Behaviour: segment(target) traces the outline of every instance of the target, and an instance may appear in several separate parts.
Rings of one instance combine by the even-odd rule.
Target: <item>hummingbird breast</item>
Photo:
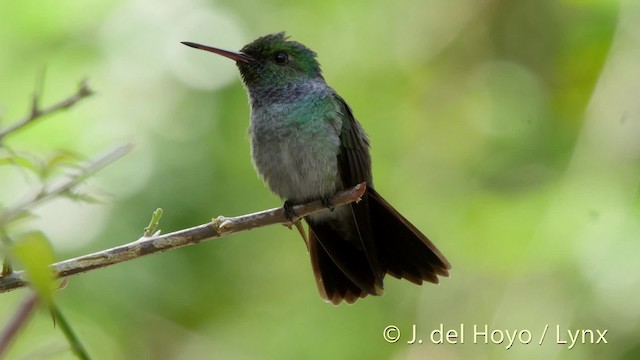
[[[252,158],[255,168],[273,192],[282,198],[294,202],[300,202],[332,194],[342,186],[338,170],[337,156],[340,150],[341,109],[335,99],[333,90],[323,81],[308,81],[302,83],[276,87],[264,87],[257,89],[250,89],[251,105],[251,119],[249,131]]]

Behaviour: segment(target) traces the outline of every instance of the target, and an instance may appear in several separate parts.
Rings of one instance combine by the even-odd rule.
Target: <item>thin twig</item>
[[[130,142],[116,147],[107,151],[103,154],[81,165],[78,173],[72,176],[68,176],[45,185],[39,192],[27,196],[21,201],[14,205],[7,208],[0,213],[0,224],[5,224],[14,220],[20,216],[23,212],[37,204],[70,190],[86,179],[88,177],[117,160],[131,151],[134,147]]]
[[[159,236],[151,237],[144,237],[127,244],[60,262],[51,265],[56,277],[61,278],[112,265],[144,256],[198,243],[212,239],[230,235],[234,233],[274,224],[291,224],[290,220],[286,218],[283,208],[276,208],[255,213],[232,217],[225,217],[221,216],[208,223]],[[343,205],[360,200],[366,189],[366,184],[362,183],[354,187],[337,193],[330,199],[335,206]],[[26,285],[27,281],[25,271],[15,271],[11,274],[0,278],[0,293],[7,292]],[[321,200],[295,206],[293,210],[300,218],[316,212],[329,211]]]
[[[11,320],[7,324],[0,335],[0,359],[5,354],[8,349],[10,344],[20,330],[26,323],[30,316],[36,308],[38,297],[35,291],[31,291],[23,301]]]
[[[84,98],[93,94],[93,92],[88,85],[86,81],[82,81],[76,93],[65,99],[45,109],[40,109],[39,104],[39,100],[40,96],[39,91],[35,92],[32,99],[32,105],[29,114],[23,119],[16,122],[5,129],[0,131],[0,143],[8,135],[22,128],[35,121],[60,110],[67,109],[71,107]]]

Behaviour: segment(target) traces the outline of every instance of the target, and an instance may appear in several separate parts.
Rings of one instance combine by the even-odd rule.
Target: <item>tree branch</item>
[[[41,118],[63,109],[68,109],[84,98],[93,94],[93,91],[89,87],[86,81],[82,81],[76,93],[65,99],[45,109],[40,109],[39,104],[39,100],[40,94],[36,91],[33,96],[31,109],[29,115],[0,132],[0,144],[6,136],[23,127]]]
[[[12,340],[16,337],[18,333],[25,325],[31,315],[35,310],[38,299],[36,292],[32,290],[23,301],[11,320],[7,324],[0,335],[0,359],[6,353]]]
[[[75,175],[66,177],[45,185],[42,189],[34,194],[28,196],[18,203],[0,212],[0,225],[9,223],[19,217],[25,211],[38,203],[42,202],[72,189],[88,177],[130,152],[133,148],[133,144],[127,143],[116,147],[107,151],[103,154],[79,166],[79,172]]]
[[[291,224],[292,222],[286,218],[283,207],[234,217],[226,217],[220,216],[208,223],[159,236],[149,237],[144,237],[127,244],[60,262],[51,265],[56,277],[61,278],[112,265],[144,256],[198,243],[212,239],[230,235],[237,232],[244,231],[275,224]],[[366,184],[362,183],[354,187],[337,193],[330,199],[335,206],[343,205],[360,200],[366,189]],[[24,271],[16,271],[8,275],[0,278],[0,293],[7,292],[27,285],[27,279]],[[299,218],[322,211],[330,211],[318,200],[292,207]]]

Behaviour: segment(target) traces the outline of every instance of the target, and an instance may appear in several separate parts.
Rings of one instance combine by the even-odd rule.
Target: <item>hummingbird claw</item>
[[[288,220],[293,223],[294,219],[298,217],[293,208],[294,204],[291,202],[287,200],[288,201],[285,201],[283,206],[284,212],[284,214],[287,219]]]
[[[332,212],[333,212],[335,208],[332,198],[332,196],[324,196],[326,197],[322,197],[321,201],[323,205],[324,206]]]

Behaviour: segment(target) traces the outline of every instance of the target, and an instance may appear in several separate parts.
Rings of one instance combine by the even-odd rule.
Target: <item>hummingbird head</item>
[[[185,45],[215,53],[235,60],[245,85],[250,88],[256,86],[279,86],[313,79],[322,78],[320,66],[316,58],[316,53],[302,44],[288,39],[284,32],[282,32],[261,37],[242,48],[240,52],[231,51],[183,41]]]

